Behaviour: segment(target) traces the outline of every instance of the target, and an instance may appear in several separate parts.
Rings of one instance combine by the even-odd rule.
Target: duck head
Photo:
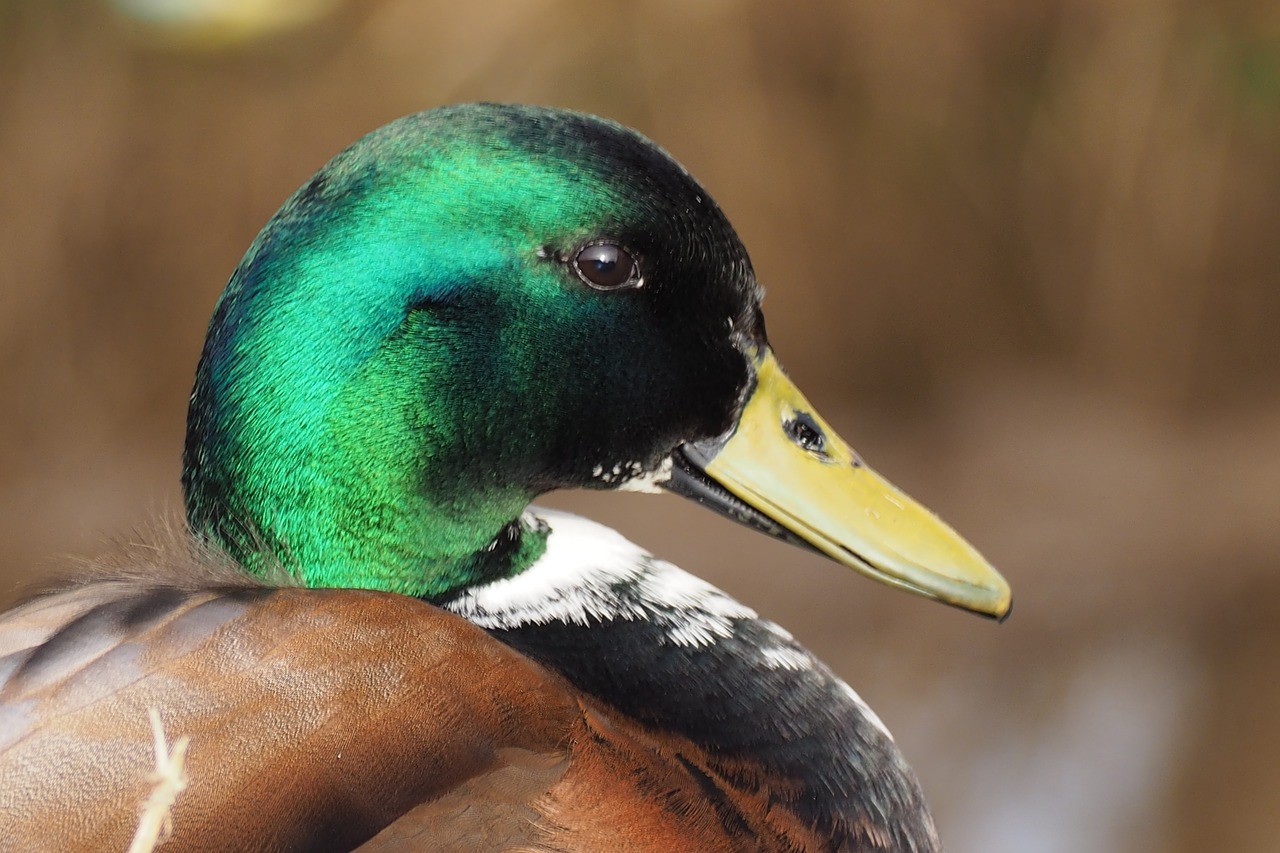
[[[215,309],[192,393],[183,475],[189,523],[255,572],[282,566],[310,586],[368,587],[433,598],[524,569],[542,553],[546,532],[521,513],[535,495],[557,488],[666,488],[768,533],[812,548],[881,581],[998,618],[1009,610],[1009,587],[981,556],[947,526],[866,467],[786,378],[769,348],[750,259],[730,224],[705,191],[663,151],[633,131],[585,114],[529,107],[470,104],[420,113],[373,132],[326,165],[274,215],[239,265]]]

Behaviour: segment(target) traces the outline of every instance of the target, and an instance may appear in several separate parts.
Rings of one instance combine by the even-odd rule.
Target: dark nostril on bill
[[[810,414],[803,412],[796,412],[793,417],[784,420],[783,427],[789,438],[803,450],[819,455],[825,455],[825,436],[821,428]]]

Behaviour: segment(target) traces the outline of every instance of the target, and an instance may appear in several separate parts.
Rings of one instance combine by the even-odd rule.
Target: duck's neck
[[[823,840],[822,849],[892,850],[910,853],[941,850],[918,783],[883,725],[857,694],[783,630],[706,583],[646,553],[616,533],[586,520],[538,509],[551,534],[545,557],[521,575],[466,589],[443,605],[569,680],[572,684],[654,731],[681,736],[696,747],[693,753],[673,744],[669,746],[709,791],[723,792],[716,815],[760,838],[801,825]],[[747,803],[767,790],[767,818],[748,811],[734,818],[732,804]],[[786,849],[810,848],[794,840]]]
[[[526,486],[494,476],[509,459],[476,460],[476,447],[503,447],[479,432],[492,429],[474,403],[471,376],[451,362],[449,340],[422,327],[433,322],[426,308],[380,318],[378,326],[354,330],[343,322],[368,306],[318,306],[301,318],[265,305],[275,293],[255,286],[255,270],[242,268],[218,307],[193,390],[183,478],[189,522],[195,534],[211,538],[254,573],[265,574],[282,568],[307,585],[371,588],[429,598],[525,568],[543,552],[545,535],[518,521],[533,492]]]

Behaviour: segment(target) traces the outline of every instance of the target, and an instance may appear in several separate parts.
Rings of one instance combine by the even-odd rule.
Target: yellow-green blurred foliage
[[[172,27],[128,17],[174,3],[0,0],[0,536],[0,601],[20,582],[179,508],[177,481],[186,394],[210,307],[241,253],[280,200],[337,150],[383,121],[444,102],[480,99],[537,101],[599,112],[643,129],[701,178],[738,226],[767,285],[770,336],[799,384],[877,467],[952,521],[1008,573],[1019,605],[1001,628],[878,587],[666,498],[555,499],[614,525],[777,618],[832,662],[884,716],[920,772],[953,852],[1275,850],[1280,832],[1280,432],[1280,4],[1257,0],[1204,4],[1178,0],[763,1],[521,0],[326,2],[238,0],[233,17]]]

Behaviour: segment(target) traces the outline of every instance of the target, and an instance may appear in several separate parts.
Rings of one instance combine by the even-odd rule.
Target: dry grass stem
[[[173,745],[172,752],[168,747],[163,726],[158,709],[150,708],[148,712],[153,732],[156,766],[151,778],[154,786],[144,806],[137,830],[127,853],[150,853],[170,834],[172,827],[171,809],[179,794],[187,787],[184,765],[189,739],[183,735]]]

